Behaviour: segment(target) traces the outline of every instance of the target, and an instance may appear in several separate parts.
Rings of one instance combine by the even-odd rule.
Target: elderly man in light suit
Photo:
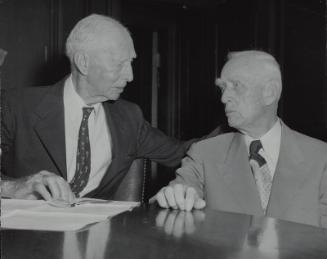
[[[277,115],[278,102],[281,94],[282,84],[280,69],[274,58],[267,53],[259,51],[244,51],[230,54],[227,62],[222,70],[220,78],[215,81],[222,91],[221,100],[224,104],[229,126],[233,127],[237,131],[201,141],[193,145],[184,159],[181,168],[177,170],[177,177],[170,184],[159,191],[156,197],[160,206],[189,210],[193,208],[200,209],[207,205],[211,208],[226,211],[257,215],[265,215],[281,219],[318,226],[322,221],[322,216],[327,212],[327,144],[323,142],[301,134],[289,128]]]

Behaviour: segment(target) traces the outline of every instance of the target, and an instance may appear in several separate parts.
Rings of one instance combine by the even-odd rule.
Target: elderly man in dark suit
[[[177,170],[177,178],[157,193],[157,200],[162,207],[171,207],[189,210],[194,207],[200,209],[206,205],[212,208],[220,210],[261,216],[265,215],[281,219],[314,225],[321,225],[323,216],[327,210],[327,144],[323,142],[301,134],[289,128],[277,115],[278,102],[281,94],[282,84],[280,69],[274,58],[267,53],[259,51],[244,51],[230,54],[229,59],[222,70],[221,77],[216,82],[222,93],[221,101],[225,104],[225,112],[228,119],[228,124],[237,131],[201,141],[191,146],[181,168]]]
[[[23,88],[19,90],[11,90],[2,95],[2,117],[1,138],[2,160],[2,194],[11,197],[33,199],[42,197],[47,200],[54,199],[74,200],[76,196],[80,197],[84,196],[110,199],[122,180],[135,158],[148,158],[168,166],[176,166],[184,155],[189,145],[168,137],[158,130],[152,127],[145,120],[139,107],[135,104],[119,99],[127,83],[133,80],[132,62],[136,55],[131,37],[127,29],[114,19],[100,15],[91,15],[78,22],[71,32],[66,43],[66,51],[71,64],[71,74],[55,85],[46,87]]]

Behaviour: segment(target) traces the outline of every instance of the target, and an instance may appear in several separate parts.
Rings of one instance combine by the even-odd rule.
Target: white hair
[[[127,29],[120,23],[116,20],[110,17],[102,15],[97,14],[93,14],[84,18],[77,23],[70,33],[67,39],[66,44],[66,54],[71,61],[72,62],[75,53],[79,51],[84,51],[89,49],[93,47],[95,43],[99,42],[101,36],[106,32],[113,31],[119,29],[127,31],[129,33]]]
[[[228,53],[227,58],[229,60],[241,58],[245,58],[246,59],[251,58],[251,59],[259,62],[260,68],[262,72],[263,70],[265,75],[269,75],[268,79],[272,79],[279,83],[278,84],[278,98],[280,97],[282,89],[282,77],[280,67],[278,63],[274,57],[270,54],[266,52],[257,50],[246,50],[248,51],[230,52]]]

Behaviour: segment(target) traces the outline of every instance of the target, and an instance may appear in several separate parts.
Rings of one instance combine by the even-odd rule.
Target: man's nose
[[[133,81],[133,70],[131,64],[128,64],[125,69],[124,73],[126,78],[126,81],[130,82]]]
[[[226,87],[222,93],[221,97],[221,101],[224,105],[225,104],[230,100],[230,95],[231,97],[230,92],[230,90]]]

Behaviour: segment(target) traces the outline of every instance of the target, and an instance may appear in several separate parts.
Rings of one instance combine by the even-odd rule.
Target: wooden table
[[[267,218],[256,218],[252,216],[215,211],[207,209],[202,211],[184,212],[160,209],[157,205],[139,207],[130,212],[124,213],[104,222],[99,223],[77,232],[24,231],[20,230],[2,230],[1,236],[2,242],[2,259],[17,259],[21,258],[42,259],[63,258],[67,259],[120,258],[185,258],[189,259],[220,258],[226,259],[239,258],[247,258],[252,259],[256,258],[301,259],[318,258],[327,259],[327,229]]]

